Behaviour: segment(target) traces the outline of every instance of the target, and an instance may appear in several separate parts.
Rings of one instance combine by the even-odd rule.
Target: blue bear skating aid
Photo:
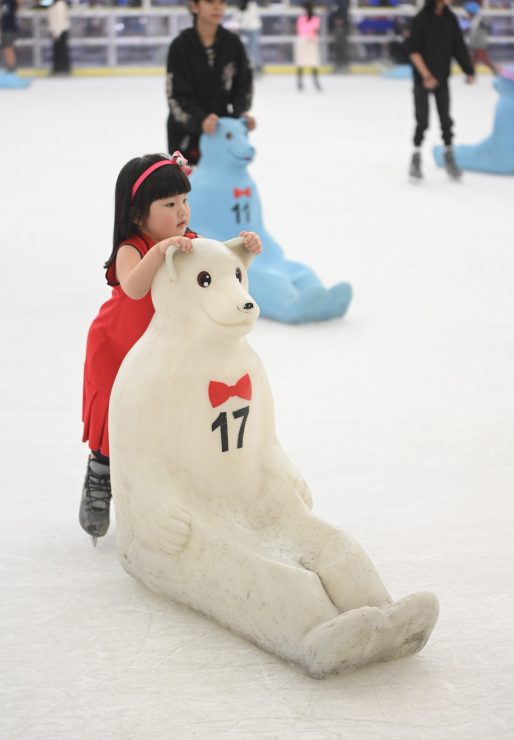
[[[496,78],[493,84],[500,97],[495,109],[492,133],[489,137],[474,145],[458,145],[453,148],[457,165],[465,170],[504,175],[514,175],[514,78],[507,73]],[[433,149],[435,161],[440,167],[443,163],[443,149],[440,145]]]
[[[246,169],[255,156],[255,150],[249,140],[246,125],[242,119],[221,118],[215,134],[202,136],[200,142],[201,160],[191,178],[192,188],[190,195],[195,230],[206,237],[222,240],[230,239],[242,231],[256,231],[263,241],[263,252],[253,263],[249,271],[251,291],[260,307],[262,316],[282,322],[291,324],[325,320],[343,316],[347,310],[352,297],[352,286],[344,281],[327,290],[311,268],[301,263],[287,260],[280,246],[267,231],[263,223],[261,204],[256,185]]]
[[[16,72],[0,72],[0,89],[25,89],[31,85],[32,79],[19,77]]]

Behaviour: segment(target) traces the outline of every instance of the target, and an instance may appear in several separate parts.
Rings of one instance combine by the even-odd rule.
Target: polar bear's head
[[[214,168],[218,174],[228,169],[244,169],[251,163],[255,156],[255,149],[249,140],[247,126],[243,119],[220,118],[215,133],[209,135],[203,134],[200,140],[200,150],[202,154],[199,165],[199,169]]]
[[[171,248],[167,250],[165,263],[158,271],[152,284],[152,298],[156,312],[168,322],[179,322],[192,332],[236,338],[246,335],[251,329],[260,312],[259,307],[249,293],[247,272],[252,256],[244,247],[243,240],[238,238],[226,243],[202,238],[193,239],[193,251],[186,254]]]

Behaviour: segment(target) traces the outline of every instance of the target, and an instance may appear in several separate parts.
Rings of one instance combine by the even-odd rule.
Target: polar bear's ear
[[[244,241],[242,237],[236,237],[223,243],[239,257],[239,258],[247,270],[250,265],[253,259],[254,255],[247,250],[244,245]]]
[[[176,246],[171,246],[166,250],[165,261],[167,270],[170,281],[176,280],[177,274],[176,267],[174,261],[176,254],[180,251]]]

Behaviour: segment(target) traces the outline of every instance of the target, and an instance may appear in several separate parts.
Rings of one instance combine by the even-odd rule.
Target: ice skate
[[[79,513],[79,521],[81,526],[92,538],[92,545],[96,546],[97,538],[105,535],[108,531],[110,520],[110,512],[111,490],[109,466],[99,462],[94,457],[90,457],[84,482]]]
[[[448,147],[444,152],[444,166],[451,180],[458,181],[462,178],[462,171],[457,165],[455,161],[453,149]]]
[[[423,175],[421,167],[421,156],[420,152],[414,152],[410,164],[409,175],[411,182],[416,183],[420,183],[423,179]]]

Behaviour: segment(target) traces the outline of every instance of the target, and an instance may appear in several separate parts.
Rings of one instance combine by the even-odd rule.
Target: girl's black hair
[[[303,7],[306,13],[308,20],[311,20],[314,14],[313,3],[309,1],[311,0],[305,0],[307,1],[303,3]]]
[[[435,13],[436,4],[436,0],[425,0],[424,8],[430,12]]]
[[[178,165],[163,166],[152,172],[141,184],[132,201],[131,192],[134,184],[142,173],[149,167],[157,162],[168,158],[162,154],[150,154],[130,160],[121,170],[117,179],[115,190],[113,243],[112,252],[105,264],[106,269],[115,261],[118,247],[122,242],[140,231],[135,221],[145,221],[148,215],[151,204],[156,200],[174,196],[189,192],[192,188],[189,179]]]
[[[248,4],[249,0],[240,0],[239,3],[239,7],[240,11],[246,11]]]

